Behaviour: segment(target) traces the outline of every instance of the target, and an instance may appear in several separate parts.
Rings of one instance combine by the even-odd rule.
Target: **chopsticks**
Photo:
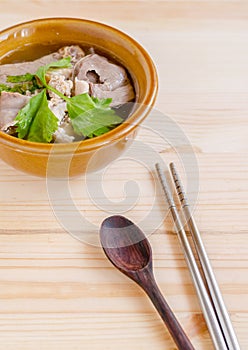
[[[182,208],[183,213],[185,217],[189,231],[192,236],[196,251],[199,257],[203,275],[201,273],[199,269],[186,233],[185,231],[172,195],[163,172],[158,162],[155,166],[164,193],[171,213],[174,220],[177,233],[193,280],[207,326],[216,350],[240,350],[240,348],[221,294],[201,238],[199,231],[192,215],[190,209],[185,193],[174,164],[170,163],[170,171]],[[208,285],[206,289],[205,283]]]

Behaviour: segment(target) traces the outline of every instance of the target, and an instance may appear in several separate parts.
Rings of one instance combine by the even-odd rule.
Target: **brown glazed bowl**
[[[106,53],[109,57],[113,57],[127,69],[133,81],[136,92],[136,102],[134,110],[126,122],[106,134],[95,138],[69,144],[47,144],[31,142],[13,137],[0,131],[0,158],[13,167],[26,173],[44,177],[59,177],[76,176],[84,173],[89,170],[94,171],[102,168],[118,157],[129,147],[137,132],[138,127],[151,110],[156,98],[158,81],[155,67],[148,53],[133,39],[119,30],[104,24],[83,19],[65,18],[48,18],[35,20],[13,26],[0,32],[0,64],[9,63],[24,60],[32,60],[66,45],[77,44],[81,46],[92,46],[98,50]]]

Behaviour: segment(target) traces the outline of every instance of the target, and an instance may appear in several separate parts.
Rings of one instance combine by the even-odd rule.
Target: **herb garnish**
[[[20,110],[15,120],[17,121],[17,129],[18,137],[23,139],[24,138],[30,141],[39,142],[43,142],[48,143],[52,141],[53,133],[58,129],[58,119],[52,112],[49,108],[45,88],[40,93],[36,95],[31,98],[26,106]]]
[[[90,97],[87,93],[72,97],[67,103],[67,108],[70,119],[75,132],[83,135],[90,138],[95,136],[99,136],[111,130],[114,125],[120,124],[123,120],[110,108],[110,104],[113,99],[104,99],[100,100],[96,98]]]
[[[47,85],[46,78],[46,74],[50,69],[63,68],[70,68],[72,67],[71,62],[71,57],[67,57],[51,63],[50,63],[40,67],[36,72],[35,75],[41,82],[46,88]]]
[[[28,82],[32,81],[34,79],[34,75],[29,73],[26,73],[28,74],[13,76],[8,76],[7,78],[7,82],[13,83]]]

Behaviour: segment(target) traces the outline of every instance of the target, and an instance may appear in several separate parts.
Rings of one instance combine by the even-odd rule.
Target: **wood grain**
[[[100,208],[101,196],[93,201],[88,192],[87,181],[84,177],[70,181],[69,185],[72,198],[83,218],[91,224],[89,231],[78,240],[73,238],[57,220],[50,202],[46,181],[19,173],[0,161],[0,350],[26,350],[127,349],[148,350],[175,349],[174,345],[150,302],[145,295],[135,284],[112,267],[97,244],[99,226],[104,217],[114,214],[109,210],[114,207],[121,212],[125,195],[125,181],[134,180],[140,188],[139,196],[135,198],[133,206],[125,215],[145,229],[155,231],[149,237],[154,257],[154,272],[159,286],[196,349],[209,350],[213,348],[185,262],[171,221],[164,207],[162,193],[157,191],[152,173],[138,162],[124,160],[115,163],[106,173],[103,181],[104,193],[113,203]],[[188,169],[186,174],[181,159],[186,153],[185,147],[177,148],[144,129],[140,130],[138,140],[154,149],[166,163],[174,160],[179,168],[185,184],[193,198],[194,213],[242,349],[248,348],[248,245],[248,217],[247,144],[248,82],[247,68],[248,56],[247,36],[248,30],[248,1],[90,1],[31,1],[1,0],[0,5],[0,29],[22,21],[41,17],[62,16],[82,17],[101,21],[117,27],[133,36],[150,52],[158,69],[160,82],[160,89],[156,108],[179,125],[187,136],[197,158],[197,168]],[[60,211],[73,218],[74,209],[62,197]],[[154,197],[156,215],[148,223],[144,221],[154,206]],[[198,183],[195,172],[198,168],[199,174]]]

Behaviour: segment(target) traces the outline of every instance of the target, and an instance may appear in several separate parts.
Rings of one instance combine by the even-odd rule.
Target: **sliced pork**
[[[52,53],[52,54],[44,56],[36,60],[28,62],[17,63],[11,64],[7,64],[1,65],[0,74],[0,84],[6,84],[6,82],[7,76],[12,75],[12,76],[17,75],[23,75],[27,73],[34,74],[40,66],[46,65],[59,59],[59,57],[58,53]]]
[[[80,135],[76,134],[72,126],[70,120],[69,122],[68,120],[61,123],[58,129],[54,134],[54,138],[55,138],[54,142],[57,143],[68,143],[82,140],[82,138]]]
[[[117,88],[111,91],[102,89],[101,85],[99,84],[91,84],[91,95],[100,99],[112,98],[111,106],[114,107],[118,106],[134,99],[134,94],[133,87],[129,84],[124,85]]]
[[[48,103],[48,105],[49,109],[53,112],[56,117],[58,118],[59,122],[62,122],[66,115],[66,102],[62,100],[58,101],[59,102],[51,100]]]
[[[104,57],[97,54],[90,54],[81,59],[75,66],[74,70],[74,74],[79,80],[83,80],[94,83],[100,83],[105,85],[108,90],[113,90],[118,87],[125,84],[127,80],[127,76],[124,68],[121,67],[109,62],[107,58]],[[92,74],[94,74],[94,77],[92,81]]]
[[[23,75],[27,73],[34,74],[38,68],[42,66],[53,62],[65,57],[72,55],[72,64],[73,62],[73,58],[79,60],[84,56],[84,51],[78,46],[71,45],[73,46],[67,46],[62,48],[58,51],[42,57],[33,61],[24,62],[11,64],[7,64],[1,65],[0,74],[0,84],[6,84],[6,80],[7,76],[12,75],[12,76],[17,75]]]
[[[75,95],[83,94],[85,93],[89,93],[89,85],[86,81],[82,80],[79,80],[76,76],[74,83],[74,91]]]
[[[95,97],[100,98],[106,97],[112,98],[112,106],[114,106],[131,101],[134,97],[134,93],[132,85],[131,85],[126,72],[124,68],[113,63],[112,63],[106,58],[97,54],[90,54],[81,59],[75,66],[74,71],[75,80],[76,78],[80,81],[85,80],[89,85],[90,89],[90,93]],[[124,92],[123,96],[120,95]]]
[[[22,109],[28,102],[30,98],[29,96],[23,95],[22,95],[18,93],[5,92],[3,91],[0,96],[0,129],[6,128],[12,124],[20,109]]]
[[[73,45],[71,46],[66,46],[59,49],[58,53],[60,57],[61,58],[62,58],[70,56],[71,58],[71,62],[73,65],[86,55],[83,49],[77,45]]]

